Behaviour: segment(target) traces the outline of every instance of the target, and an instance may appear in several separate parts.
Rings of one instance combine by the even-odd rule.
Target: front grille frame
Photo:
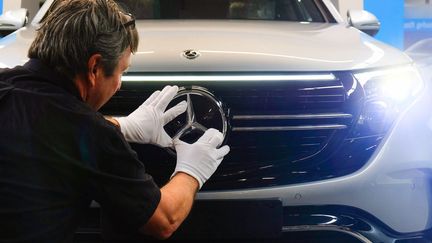
[[[176,85],[190,89],[194,87],[200,87],[204,88],[222,102],[222,108],[225,112],[230,128],[227,132],[227,137],[224,142],[231,146],[231,151],[214,175],[205,185],[203,190],[222,190],[239,189],[286,185],[313,181],[342,176],[357,170],[365,163],[369,157],[359,156],[355,163],[344,163],[346,153],[341,152],[342,148],[348,151],[355,150],[351,154],[364,150],[364,146],[354,147],[350,145],[349,135],[360,114],[364,95],[361,87],[350,72],[331,72],[335,80],[294,80],[257,82],[237,81],[174,81],[166,82],[160,81],[124,82],[122,89],[102,110],[103,113],[116,116],[125,115],[131,112],[147,98],[154,90],[162,88],[166,85]],[[257,133],[306,132],[320,132],[327,131],[329,135],[328,141],[321,145],[313,151],[300,157],[286,159],[273,157],[262,163],[256,159],[260,156],[250,158],[246,156],[235,155],[237,147],[233,141],[235,134],[253,132]],[[284,99],[284,90],[280,87],[287,84],[296,86],[301,92],[304,110],[297,109],[293,110],[283,109],[278,113],[274,113],[271,109],[266,109],[265,113],[257,114],[251,109],[242,109],[231,102],[226,94],[230,89],[245,92],[244,87],[254,87],[252,94],[259,94],[269,87],[276,87],[277,91],[275,96],[268,95],[265,99]],[[155,180],[161,184],[166,183],[175,165],[175,157],[162,155],[163,150],[150,148],[144,145],[133,145],[141,159],[145,162],[150,174],[157,174]],[[326,99],[331,99],[326,104],[322,105],[325,109],[319,110],[307,109],[313,105],[313,92],[320,94]],[[171,75],[178,77],[192,74],[164,73],[167,81]],[[161,163],[160,159],[166,162],[164,168],[159,168],[151,164]],[[337,89],[339,93],[327,95],[329,89]],[[210,73],[195,73],[197,77]],[[370,140],[365,139],[365,144],[371,145]],[[277,73],[277,75],[288,75],[292,73]],[[159,74],[135,74],[154,76]],[[230,73],[230,75],[242,75],[242,73]],[[281,152],[276,150],[268,153],[272,154]],[[333,108],[337,102],[339,109]],[[248,122],[256,126],[247,126]],[[353,155],[347,155],[352,161]],[[236,156],[237,163],[232,163]],[[298,125],[306,121],[306,125]],[[304,74],[312,76],[311,72]],[[306,145],[311,146],[315,144],[311,143]],[[312,124],[317,121],[322,123]],[[379,142],[379,137],[374,139]],[[286,125],[280,126],[281,122]],[[298,75],[302,73],[293,73]]]

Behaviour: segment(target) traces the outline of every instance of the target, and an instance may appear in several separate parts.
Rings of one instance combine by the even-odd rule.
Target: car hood
[[[140,45],[132,60],[131,72],[164,72],[227,71],[327,71],[350,70],[405,64],[411,61],[405,54],[374,39],[356,29],[339,24],[317,23],[301,23],[268,21],[210,20],[148,20],[136,22],[140,37]],[[28,27],[16,32],[0,41],[0,66],[13,66],[24,63],[26,59],[27,50],[33,38],[35,31],[34,27]],[[191,60],[184,57],[183,52],[187,50],[194,50],[200,53],[199,57]]]

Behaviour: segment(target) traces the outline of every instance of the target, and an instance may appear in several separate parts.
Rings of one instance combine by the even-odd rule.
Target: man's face
[[[90,106],[96,110],[99,110],[115,93],[115,92],[119,90],[121,86],[121,78],[123,74],[128,68],[130,66],[131,56],[131,52],[128,47],[122,55],[116,68],[111,76],[106,76],[102,70],[102,75],[98,75],[96,79],[95,86],[91,90],[90,98],[92,99],[87,102]]]

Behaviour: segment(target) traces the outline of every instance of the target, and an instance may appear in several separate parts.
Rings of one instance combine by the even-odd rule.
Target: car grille
[[[162,88],[165,84],[175,84],[186,89],[204,89],[213,94],[222,104],[229,124],[225,142],[231,147],[231,151],[226,157],[216,172],[206,184],[203,190],[220,190],[248,188],[289,184],[339,176],[343,173],[348,173],[353,170],[345,166],[342,161],[334,163],[331,159],[340,149],[359,115],[362,95],[360,91],[350,91],[356,82],[349,73],[335,72],[335,80],[287,80],[257,81],[222,81],[140,82],[124,82],[122,88],[103,109],[104,114],[123,115],[132,111],[146,99],[153,90]],[[175,157],[160,149],[135,144],[134,147],[156,180],[162,184],[168,180],[175,165]],[[165,129],[173,135],[169,124]]]

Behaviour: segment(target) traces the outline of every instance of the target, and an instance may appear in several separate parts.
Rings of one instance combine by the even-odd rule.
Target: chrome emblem
[[[222,107],[222,103],[215,98],[210,92],[203,88],[198,87],[194,87],[189,89],[181,88],[177,95],[170,104],[170,107],[184,100],[187,102],[187,108],[186,112],[176,118],[165,126],[166,131],[174,138],[179,138],[183,141],[190,143],[195,142],[208,128],[214,128],[218,130],[223,134],[224,138],[226,137],[228,125],[227,119]]]
[[[190,60],[198,58],[200,55],[201,54],[197,51],[193,50],[187,50],[183,52],[183,56],[188,59]]]

